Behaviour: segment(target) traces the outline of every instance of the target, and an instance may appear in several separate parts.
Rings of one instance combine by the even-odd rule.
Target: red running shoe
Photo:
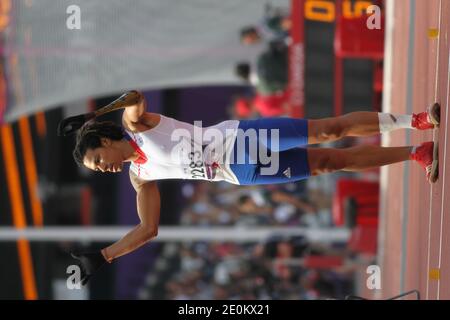
[[[440,120],[440,106],[438,103],[434,103],[431,107],[428,107],[426,111],[417,114],[413,114],[412,122],[412,126],[417,129],[419,130],[423,130],[432,129],[436,127],[439,128]]]
[[[431,183],[435,183],[438,178],[438,171],[439,167],[438,163],[439,159],[438,147],[438,143],[432,141],[430,142],[426,142],[422,144],[416,148],[415,152],[410,155],[410,159],[418,162],[420,166],[425,169],[426,173],[427,180]]]

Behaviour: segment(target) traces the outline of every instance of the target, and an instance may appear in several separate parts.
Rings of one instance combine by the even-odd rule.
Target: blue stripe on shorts
[[[292,182],[305,179],[311,176],[307,158],[307,149],[298,147],[308,144],[308,120],[304,119],[289,118],[285,118],[264,118],[252,120],[240,120],[238,129],[242,129],[244,133],[247,129],[255,129],[257,133],[261,129],[267,130],[267,139],[260,138],[266,134],[256,134],[258,149],[262,147],[263,153],[272,161],[268,163],[259,157],[257,152],[255,158],[252,154],[248,136],[245,139],[245,147],[238,147],[238,137],[234,144],[232,161],[230,167],[241,185],[272,184]],[[278,146],[271,140],[274,138],[271,129],[278,129],[279,141]],[[269,174],[265,173],[263,169],[268,170],[271,166],[274,170]],[[256,142],[252,141],[252,146]]]

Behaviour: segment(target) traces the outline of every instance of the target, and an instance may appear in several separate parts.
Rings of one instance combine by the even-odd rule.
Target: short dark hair
[[[249,26],[242,28],[240,32],[240,38],[241,42],[243,40],[245,36],[252,34],[258,34],[258,33],[257,29],[253,26]]]
[[[95,149],[101,147],[101,138],[108,138],[112,140],[121,141],[124,137],[124,133],[122,127],[118,125],[112,121],[105,121],[101,122],[95,121],[87,121],[78,131],[76,137],[76,143],[75,147],[73,151],[73,156],[75,161],[79,167],[84,167],[83,159],[88,149]]]
[[[245,62],[240,62],[242,63],[238,63],[235,68],[235,73],[239,78],[248,82],[250,79],[250,74],[251,68],[249,63]]]

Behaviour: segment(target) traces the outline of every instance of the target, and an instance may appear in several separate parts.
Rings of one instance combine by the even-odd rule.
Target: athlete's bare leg
[[[334,141],[347,136],[357,137],[374,135],[399,129],[410,129],[425,130],[432,129],[439,127],[440,119],[440,107],[439,103],[434,103],[424,111],[410,115],[397,115],[389,113],[384,113],[364,111],[349,113],[341,116],[321,119],[314,119],[308,120],[308,144],[314,144]]]
[[[308,154],[308,162],[312,176],[339,171],[352,171],[356,172],[404,161],[409,160],[413,147],[383,147],[372,145],[362,145],[354,147],[341,149],[329,148],[307,148]]]
[[[314,144],[335,141],[347,136],[368,136],[380,134],[379,119],[378,112],[366,112],[362,111],[360,112],[353,112],[341,116],[321,119],[314,119],[308,120],[308,144]]]

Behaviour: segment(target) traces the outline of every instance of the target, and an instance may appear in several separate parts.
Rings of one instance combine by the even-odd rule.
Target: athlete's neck
[[[135,150],[127,140],[124,139],[120,141],[120,147],[122,151],[123,157],[123,162],[131,162],[136,160],[140,157],[139,153]]]

